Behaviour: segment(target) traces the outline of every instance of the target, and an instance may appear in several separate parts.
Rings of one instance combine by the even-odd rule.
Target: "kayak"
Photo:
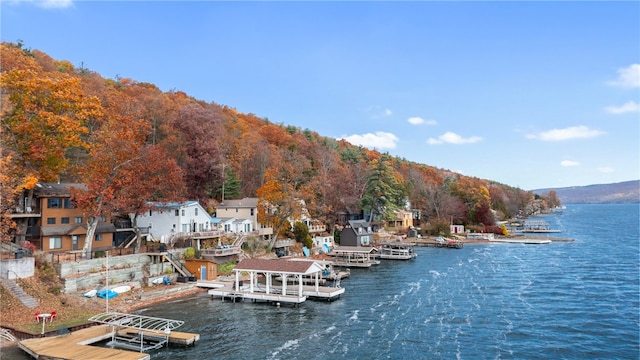
[[[106,290],[102,290],[97,292],[97,296],[100,298],[103,298],[110,299],[115,297],[118,296],[118,293],[112,290],[108,289]]]
[[[118,294],[121,294],[129,291],[133,288],[131,286],[127,285],[124,285],[116,287],[110,290]]]

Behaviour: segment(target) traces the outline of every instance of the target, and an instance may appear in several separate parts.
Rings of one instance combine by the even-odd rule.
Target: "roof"
[[[42,236],[57,236],[76,234],[85,234],[87,229],[86,224],[72,224],[68,225],[64,225],[42,226],[41,229]],[[116,231],[115,225],[110,223],[103,223],[97,225],[95,232],[98,233],[112,233]],[[74,231],[81,229],[83,231]]]
[[[295,274],[311,274],[321,272],[324,268],[315,262],[291,261],[284,259],[257,259],[245,259],[239,262],[234,269],[234,271],[252,271]]]
[[[337,246],[331,251],[334,253],[349,253],[347,252],[356,253],[370,253],[378,250],[374,247],[369,247],[349,246]]]
[[[348,222],[351,227],[355,229],[356,228],[362,228],[366,229],[366,228],[370,227],[370,223],[365,220],[349,220]]]
[[[188,200],[190,201],[178,202],[168,202],[164,203],[160,202],[152,202],[148,203],[158,208],[179,208],[187,206],[191,206],[195,205],[200,203],[199,202],[195,200]]]
[[[71,189],[74,188],[82,190],[87,190],[86,185],[81,183],[37,183],[34,189],[34,193],[35,191],[39,197],[71,197]]]
[[[216,208],[225,208],[229,207],[236,208],[253,208],[257,207],[258,202],[258,198],[242,198],[244,199],[230,200],[225,200],[216,206]]]

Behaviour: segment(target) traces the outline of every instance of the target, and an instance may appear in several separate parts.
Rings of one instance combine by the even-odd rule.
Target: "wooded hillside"
[[[26,48],[21,44],[3,43],[1,47],[1,152],[2,213],[11,208],[10,199],[20,190],[33,188],[37,182],[77,182],[87,184],[87,189],[76,193],[76,203],[90,216],[97,218],[106,213],[141,213],[148,210],[148,202],[187,199],[198,199],[209,211],[221,198],[229,199],[256,196],[281,210],[282,216],[294,214],[300,199],[304,200],[311,216],[333,226],[340,212],[361,213],[369,219],[390,219],[396,209],[419,209],[422,222],[494,225],[493,208],[501,219],[515,215],[533,199],[533,194],[517,188],[417,163],[322,136],[311,130],[277,123],[249,114],[240,113],[231,107],[199,100],[179,91],[163,92],[154,85],[125,78],[107,79],[84,67],[77,67],[67,61],[53,59],[43,52]],[[278,222],[274,217],[267,222]]]

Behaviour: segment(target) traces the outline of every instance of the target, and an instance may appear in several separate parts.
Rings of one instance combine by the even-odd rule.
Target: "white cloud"
[[[399,138],[395,134],[379,131],[375,133],[370,133],[358,135],[359,134],[347,136],[337,139],[340,140],[345,140],[354,145],[358,145],[366,147],[372,149],[392,149],[396,148]]]
[[[478,142],[483,140],[481,137],[475,136],[464,138],[459,135],[452,132],[447,132],[436,138],[429,138],[426,143],[434,145],[446,143],[451,144],[469,144]]]
[[[634,101],[629,101],[624,104],[620,106],[611,106],[605,107],[605,111],[612,114],[620,114],[627,113],[640,112],[640,104],[639,104]]]
[[[426,120],[420,117],[410,117],[408,120],[409,123],[415,125],[427,124],[428,125],[436,125],[438,121],[434,120]]]
[[[610,173],[614,172],[614,169],[610,167],[601,167],[596,169],[599,170],[597,171],[604,173]]]
[[[560,164],[565,167],[579,166],[580,164],[580,163],[576,161],[566,160],[562,160]]]
[[[538,133],[539,134],[530,134],[526,135],[526,138],[539,140],[544,141],[561,141],[574,139],[581,138],[590,138],[598,136],[604,134],[605,132],[599,130],[591,129],[586,126],[576,126],[562,129],[554,129]]]
[[[606,84],[613,86],[624,87],[629,87],[633,88],[640,87],[640,64],[633,64],[626,68],[622,68],[618,69],[618,77],[616,80],[610,81]]]
[[[373,119],[379,119],[389,117],[393,115],[393,111],[392,110],[388,108],[384,108],[380,106],[371,106],[363,110],[364,114],[365,113]]]

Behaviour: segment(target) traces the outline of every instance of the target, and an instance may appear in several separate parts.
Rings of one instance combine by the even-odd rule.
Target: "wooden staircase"
[[[171,254],[171,253],[168,252],[164,254],[164,259],[170,263],[171,263],[174,268],[183,276],[187,277],[191,277],[193,276],[189,271],[182,263],[182,262]]]

